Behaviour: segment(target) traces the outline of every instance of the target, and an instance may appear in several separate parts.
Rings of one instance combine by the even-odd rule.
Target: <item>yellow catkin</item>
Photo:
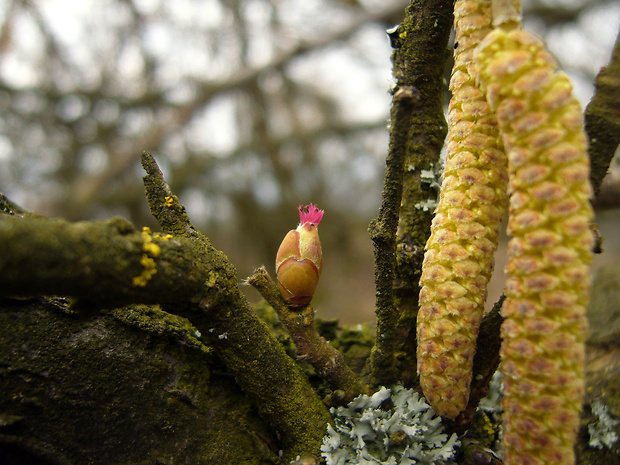
[[[458,0],[455,5],[455,21],[456,35],[455,64],[450,84],[453,95],[449,107],[449,130],[447,142],[447,157],[440,197],[426,249],[421,276],[420,308],[417,319],[418,356],[418,368],[422,390],[437,414],[454,419],[467,405],[472,374],[472,366],[479,326],[483,316],[488,282],[492,274],[499,227],[506,204],[507,162],[500,140],[495,117],[487,102],[484,94],[477,86],[472,66],[474,49],[491,29],[491,0]]]
[[[572,87],[567,76],[560,71],[540,40],[531,34],[520,30],[507,31],[497,30],[487,36],[475,54],[480,81],[497,116],[509,162],[509,257],[507,265],[506,300],[503,306],[504,323],[502,327],[501,369],[504,376],[503,457],[505,465],[568,465],[574,463],[573,446],[577,432],[584,388],[584,342],[587,326],[585,315],[590,283],[589,269],[593,239],[589,226],[593,215],[590,204],[589,163],[580,105],[572,95]]]

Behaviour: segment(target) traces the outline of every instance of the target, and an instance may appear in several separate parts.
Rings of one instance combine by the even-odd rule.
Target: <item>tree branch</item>
[[[147,151],[143,151],[141,155],[141,164],[147,174],[143,179],[146,191],[146,196],[152,216],[156,219],[164,232],[178,236],[199,238],[204,241],[208,242],[205,236],[201,234],[194,228],[184,207],[179,201],[177,196],[173,194],[169,186],[165,181],[162,173],[152,155]]]
[[[0,214],[0,243],[6,245],[0,257],[0,296],[65,295],[82,298],[97,307],[109,307],[135,303],[160,303],[166,310],[188,318],[218,355],[263,416],[280,435],[285,459],[292,460],[298,455],[316,455],[331,417],[303,374],[251,308],[239,290],[235,269],[224,254],[212,247],[207,238],[192,228],[184,209],[172,194],[154,160],[147,154],[142,154],[146,170],[145,184],[151,209],[165,231],[178,231],[180,236],[152,234],[146,229],[139,233],[127,220],[115,219],[107,221],[70,223],[65,221]]]
[[[318,375],[328,380],[332,389],[344,391],[339,399],[339,403],[346,404],[367,390],[350,368],[346,364],[341,353],[319,335],[314,324],[314,311],[311,305],[307,305],[299,310],[291,310],[281,296],[275,284],[264,267],[260,267],[248,278],[247,282],[258,290],[267,302],[275,311],[280,321],[284,325],[294,341],[299,358],[306,360],[315,368]]]
[[[392,37],[393,45],[397,47],[393,55],[393,74],[396,80],[395,98],[400,89],[408,89],[419,97],[409,110],[407,134],[393,134],[398,122],[392,121],[392,137],[404,137],[403,146],[406,150],[402,182],[402,197],[396,242],[396,246],[389,251],[386,261],[395,255],[396,264],[392,291],[384,284],[378,293],[388,292],[387,297],[377,294],[377,307],[386,308],[377,337],[377,347],[372,360],[376,383],[389,384],[399,379],[411,385],[416,372],[415,318],[417,314],[419,276],[425,244],[429,235],[432,216],[432,204],[437,198],[436,186],[427,178],[438,163],[447,128],[442,106],[443,90],[443,73],[449,53],[447,46],[453,20],[453,0],[435,0],[427,1],[413,0],[406,11],[405,18]],[[389,269],[376,269],[378,274],[390,273]],[[394,307],[400,316],[396,327]],[[398,348],[395,343],[394,337],[398,337]],[[396,355],[400,357],[397,364]]]
[[[258,317],[240,292],[234,267],[223,253],[215,250],[206,237],[194,229],[183,207],[169,189],[158,166],[150,154],[144,152],[141,160],[148,174],[144,179],[150,209],[164,231],[176,231],[192,240],[212,256],[212,267],[224,270],[227,278],[216,283],[220,299],[213,305],[208,301],[200,302],[196,305],[171,305],[170,310],[187,317],[207,339],[245,392],[280,435],[283,442],[284,458],[289,461],[299,455],[317,455],[327,423],[331,422],[331,416],[309,384],[307,379]]]
[[[606,174],[612,159],[620,142],[620,32],[618,33],[611,59],[608,65],[600,71],[595,82],[595,94],[586,108],[585,115],[585,128],[590,141],[589,151],[591,166],[591,180],[595,193],[599,192],[602,181]]]
[[[215,296],[214,284],[222,279],[211,263],[210,258],[193,242],[183,238],[174,238],[137,231],[132,224],[121,218],[102,221],[70,223],[66,221],[8,215],[0,215],[0,243],[5,245],[0,258],[0,294],[7,296],[68,295],[110,308],[135,303],[160,303],[175,302],[181,295],[196,301]],[[148,269],[153,272],[147,280],[134,283],[134,278],[141,276]],[[150,261],[144,259],[145,254]]]
[[[377,384],[392,384],[397,376],[394,354],[396,341],[396,326],[399,315],[394,303],[393,287],[396,265],[396,234],[402,196],[405,158],[406,159],[410,127],[415,107],[421,97],[414,87],[406,86],[401,88],[393,95],[389,152],[387,157],[383,193],[383,198],[378,217],[372,221],[369,227],[369,233],[374,245],[376,300],[375,312],[377,319],[376,341],[371,356],[372,372]]]

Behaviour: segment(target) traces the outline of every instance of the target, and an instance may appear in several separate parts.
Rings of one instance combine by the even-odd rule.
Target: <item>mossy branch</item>
[[[203,246],[207,251],[218,254],[214,258],[215,266],[226,270],[226,279],[216,283],[221,299],[213,306],[206,302],[200,305],[174,305],[173,309],[189,319],[209,341],[241,387],[279,434],[283,443],[284,459],[289,461],[298,456],[317,455],[327,423],[331,421],[329,413],[297,366],[251,308],[240,291],[234,267],[224,254],[212,248],[207,238],[193,228],[184,208],[170,191],[157,164],[150,154],[143,152],[141,160],[148,174],[144,179],[150,209],[164,230],[190,236],[193,242]]]
[[[206,239],[204,235],[198,233],[192,224],[183,205],[179,202],[178,198],[171,190],[165,180],[161,171],[153,157],[149,152],[143,151],[141,155],[141,163],[147,174],[143,179],[146,191],[146,198],[152,215],[158,222],[164,232],[178,236],[184,237],[191,236]]]
[[[599,192],[602,181],[605,176],[620,142],[620,32],[616,39],[611,59],[608,65],[600,71],[595,82],[595,93],[585,111],[585,128],[589,138],[589,153],[591,165],[591,180],[595,193]]]
[[[115,219],[107,221],[71,223],[62,221],[0,214],[0,242],[5,246],[0,257],[0,296],[68,295],[90,302],[95,307],[115,307],[133,303],[159,303],[166,310],[188,318],[225,364],[241,387],[281,438],[284,458],[290,460],[299,455],[316,455],[331,416],[303,374],[251,308],[240,291],[234,267],[224,254],[212,247],[207,238],[193,228],[183,208],[169,190],[154,160],[147,154],[143,154],[143,163],[147,164],[146,189],[151,209],[166,231],[180,234],[151,234],[149,230],[137,231],[127,220]]]
[[[376,384],[392,384],[397,380],[396,362],[394,353],[396,345],[396,324],[399,316],[394,302],[393,287],[396,265],[396,234],[402,197],[404,166],[407,153],[409,131],[415,107],[420,98],[418,91],[414,87],[406,86],[397,90],[394,95],[391,112],[391,126],[389,152],[387,157],[383,193],[383,198],[378,217],[370,223],[369,232],[374,245],[375,271],[377,332],[375,346],[371,355],[372,371]]]
[[[63,220],[6,215],[0,215],[0,243],[4,244],[3,252],[0,256],[0,295],[25,297],[43,295],[63,295],[77,297],[101,307],[116,307],[134,303],[166,303],[175,301],[181,296],[197,301],[214,297],[214,284],[220,280],[219,272],[196,244],[184,238],[175,238],[136,230],[132,224],[122,218],[100,221],[71,223]]]
[[[443,109],[443,73],[449,53],[448,42],[453,20],[453,1],[439,0],[424,1],[414,0],[407,9],[404,20],[397,29],[395,44],[398,48],[393,53],[393,75],[396,81],[395,99],[401,89],[417,97],[409,105],[409,113],[404,121],[399,122],[394,113],[400,110],[395,101],[392,108],[390,152],[399,144],[404,156],[404,164],[396,182],[403,185],[394,186],[386,171],[384,194],[395,188],[403,193],[395,210],[400,212],[395,244],[375,247],[376,254],[385,253],[385,257],[375,262],[378,324],[377,343],[372,360],[375,383],[389,384],[399,379],[411,385],[416,372],[415,320],[418,304],[418,283],[425,244],[429,235],[432,216],[432,204],[437,198],[436,186],[423,174],[432,173],[437,165],[447,130]],[[380,237],[382,214],[371,226],[371,236]]]
[[[359,395],[367,392],[367,388],[363,385],[351,369],[347,366],[341,353],[319,335],[314,324],[314,316],[315,312],[310,304],[300,309],[293,310],[289,307],[281,296],[277,287],[263,266],[254,271],[247,281],[251,285],[255,287],[276,312],[280,321],[284,325],[294,341],[299,358],[308,361],[315,369],[319,376],[328,380],[332,389],[342,391],[338,400],[345,404],[349,402]]]

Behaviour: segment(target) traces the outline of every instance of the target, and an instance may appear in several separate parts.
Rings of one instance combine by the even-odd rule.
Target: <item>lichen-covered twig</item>
[[[174,238],[145,231],[137,231],[132,224],[122,218],[100,221],[71,223],[63,220],[5,215],[0,215],[0,243],[5,245],[0,256],[0,294],[7,296],[63,295],[76,297],[95,304],[99,307],[115,307],[135,303],[171,303],[183,295],[200,301],[212,292],[208,284],[217,282],[217,272],[202,260],[199,267],[193,262],[200,249],[193,243],[183,238]],[[145,272],[148,267],[150,272],[147,280]],[[138,282],[134,280],[139,277],[144,278]]]
[[[187,237],[191,236],[203,239],[207,239],[194,228],[186,212],[185,208],[174,194],[164,179],[163,175],[152,155],[145,150],[141,155],[141,163],[147,174],[143,178],[145,189],[146,198],[152,215],[158,222],[163,231],[176,236]]]
[[[80,297],[98,307],[124,305],[130,303],[159,303],[168,311],[188,318],[214,350],[238,383],[279,435],[285,459],[292,460],[298,455],[317,455],[327,425],[331,420],[329,413],[298,367],[254,312],[240,292],[235,269],[224,254],[212,247],[207,238],[192,228],[183,208],[171,193],[152,157],[144,153],[143,162],[147,161],[148,171],[145,181],[151,209],[167,234],[151,234],[149,230],[137,231],[127,220],[116,219],[100,222],[69,223],[65,221],[0,214],[0,243],[7,245],[0,256],[0,296],[64,295]]]
[[[402,87],[394,93],[391,115],[390,147],[387,159],[382,202],[378,218],[372,221],[369,227],[369,232],[375,248],[375,272],[376,302],[375,311],[377,319],[376,342],[371,355],[372,371],[376,384],[391,384],[397,380],[395,352],[396,346],[396,327],[399,315],[394,302],[393,289],[396,264],[396,237],[402,193],[402,185],[404,173],[404,164],[407,153],[409,133],[413,112],[419,97],[416,89],[411,87]]]
[[[420,307],[417,319],[418,365],[421,386],[427,399],[438,414],[453,419],[466,408],[468,401],[478,329],[483,317],[488,283],[492,274],[500,224],[505,207],[507,195],[507,161],[499,135],[496,119],[483,93],[477,86],[473,69],[473,53],[475,48],[492,29],[491,0],[458,0],[455,5],[455,62],[450,86],[452,93],[449,109],[449,129],[447,143],[447,157],[439,202],[431,228],[431,235],[427,243],[420,281]]]
[[[234,376],[238,383],[282,438],[285,459],[289,461],[298,456],[316,455],[326,426],[331,420],[329,413],[309,384],[307,379],[251,308],[239,289],[235,268],[224,254],[213,248],[207,238],[192,227],[184,208],[172,194],[155,162],[149,154],[143,153],[142,160],[148,170],[144,181],[151,210],[165,231],[172,233],[177,231],[184,236],[191,236],[192,240],[203,247],[203,253],[211,256],[211,265],[220,272],[213,286],[217,291],[217,300],[196,302],[190,306],[181,301],[179,305],[173,306],[172,310],[185,316],[192,322],[209,342]]]
[[[506,300],[503,307],[502,344],[501,352],[504,381],[502,454],[506,464],[570,464],[574,462],[573,445],[576,437],[584,391],[584,365],[586,322],[585,315],[590,283],[589,268],[594,240],[589,226],[592,216],[590,201],[589,167],[581,107],[572,94],[572,87],[566,75],[557,70],[557,66],[538,38],[516,28],[496,29],[487,36],[477,50],[478,77],[497,116],[509,162],[509,257],[507,265]]]
[[[396,237],[396,247],[385,252],[396,255],[396,266],[393,283],[385,289],[393,298],[398,314],[396,353],[397,357],[396,372],[391,368],[392,356],[387,357],[385,370],[377,363],[373,372],[377,382],[384,384],[394,383],[395,378],[410,386],[416,382],[416,348],[415,321],[418,309],[419,279],[424,247],[429,235],[433,209],[437,198],[437,183],[434,178],[434,172],[438,165],[447,130],[443,107],[444,71],[449,54],[448,43],[453,21],[453,2],[441,0],[413,0],[406,10],[403,20],[394,33],[393,74],[396,84],[395,92],[404,87],[410,89],[417,95],[411,109],[412,114],[407,115],[409,128],[402,128],[397,136],[405,151],[402,195]],[[378,337],[382,338],[390,333],[378,332]],[[385,270],[375,268],[377,273],[383,274]],[[396,126],[392,118],[392,132]]]
[[[291,336],[296,347],[299,358],[308,361],[315,369],[318,375],[328,380],[332,389],[343,391],[343,395],[339,397],[344,404],[361,394],[368,390],[347,365],[344,360],[342,354],[317,333],[314,323],[314,316],[315,312],[310,304],[298,309],[291,309],[280,294],[277,287],[264,267],[260,267],[247,279],[247,283],[255,287],[276,312],[280,321],[285,327]]]

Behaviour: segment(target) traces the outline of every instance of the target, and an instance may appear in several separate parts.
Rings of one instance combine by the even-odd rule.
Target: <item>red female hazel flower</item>
[[[295,230],[289,231],[283,240],[276,255],[276,271],[278,285],[282,296],[290,306],[299,307],[309,304],[312,299],[321,274],[323,263],[321,246],[318,231],[318,225],[323,217],[324,211],[318,209],[315,205],[311,204],[306,207],[299,206],[300,224]]]

